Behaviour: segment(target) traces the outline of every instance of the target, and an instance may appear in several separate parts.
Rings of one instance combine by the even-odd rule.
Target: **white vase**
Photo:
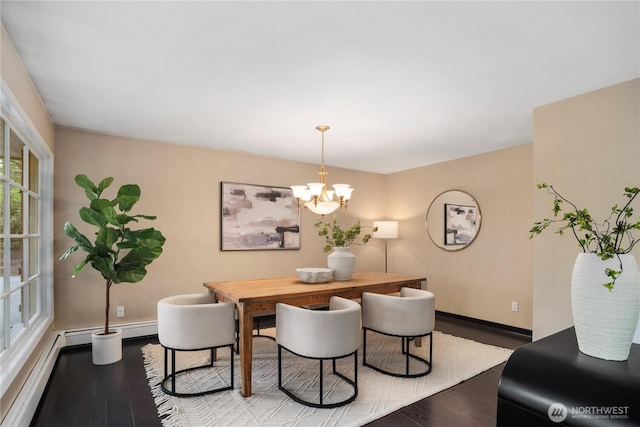
[[[328,268],[333,269],[333,279],[337,281],[346,281],[350,280],[355,270],[356,256],[351,252],[349,247],[334,247],[332,253],[328,255],[327,260]]]
[[[103,330],[92,332],[92,360],[95,365],[102,365],[111,364],[120,361],[122,358],[122,330],[118,329],[110,329],[110,333],[105,336]]]
[[[618,276],[611,292],[602,285],[612,280],[604,274],[605,269],[620,270],[620,264],[617,258],[603,261],[594,253],[579,253],[574,266],[571,285],[571,297],[574,322],[579,350],[587,355],[606,360],[622,361],[627,359],[638,321],[640,309],[640,274],[634,255],[620,255],[624,271]]]

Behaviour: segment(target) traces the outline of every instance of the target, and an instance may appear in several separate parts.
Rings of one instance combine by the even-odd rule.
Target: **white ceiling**
[[[188,2],[1,1],[0,18],[56,125],[159,141],[235,150],[318,164],[320,160],[320,133],[313,128],[324,123],[332,128],[326,134],[325,161],[326,165],[382,173],[388,173],[532,142],[532,108],[640,77],[640,2],[333,2],[232,2],[210,1]]]

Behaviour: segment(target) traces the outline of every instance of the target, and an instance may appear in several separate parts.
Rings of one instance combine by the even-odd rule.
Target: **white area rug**
[[[358,381],[359,393],[355,401],[345,406],[331,409],[315,409],[296,403],[277,388],[277,344],[268,338],[253,338],[253,373],[252,396],[245,399],[240,393],[240,382],[239,356],[234,357],[235,389],[201,397],[177,398],[164,394],[159,386],[163,371],[163,351],[161,346],[150,344],[142,348],[147,376],[164,427],[237,426],[350,426],[361,426],[421,399],[451,387],[507,360],[513,351],[437,332],[433,333],[433,371],[425,377],[408,379],[386,376],[362,365],[362,355],[359,351]],[[317,395],[318,362],[292,356],[283,349],[283,385],[291,390],[303,390],[311,386]],[[219,350],[215,370],[200,370],[182,375],[177,384],[178,390],[202,390],[229,379],[229,350]],[[388,369],[402,362],[403,356],[399,355],[399,340],[368,332],[367,348],[370,355],[375,351],[376,357],[367,357],[370,363],[384,363]],[[177,369],[207,364],[209,352],[178,352]],[[353,356],[338,362],[338,371],[353,379]],[[325,397],[325,402],[341,399],[351,391],[342,383],[338,383],[337,392]],[[325,363],[325,391],[333,387],[330,363]],[[428,339],[424,339],[424,347],[418,348],[411,345],[411,352],[428,356]]]

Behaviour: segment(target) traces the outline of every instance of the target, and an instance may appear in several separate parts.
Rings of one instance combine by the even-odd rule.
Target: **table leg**
[[[241,392],[243,396],[247,397],[251,396],[252,372],[252,343],[253,321],[253,315],[252,308],[250,303],[241,303],[237,305],[239,321],[240,345],[241,379]]]

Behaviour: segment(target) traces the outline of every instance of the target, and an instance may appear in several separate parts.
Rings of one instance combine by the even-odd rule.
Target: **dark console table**
[[[619,362],[607,361],[591,357],[578,351],[574,327],[518,348],[509,359],[502,373],[498,391],[497,427],[579,426],[640,426],[640,344],[633,344],[627,361]]]

